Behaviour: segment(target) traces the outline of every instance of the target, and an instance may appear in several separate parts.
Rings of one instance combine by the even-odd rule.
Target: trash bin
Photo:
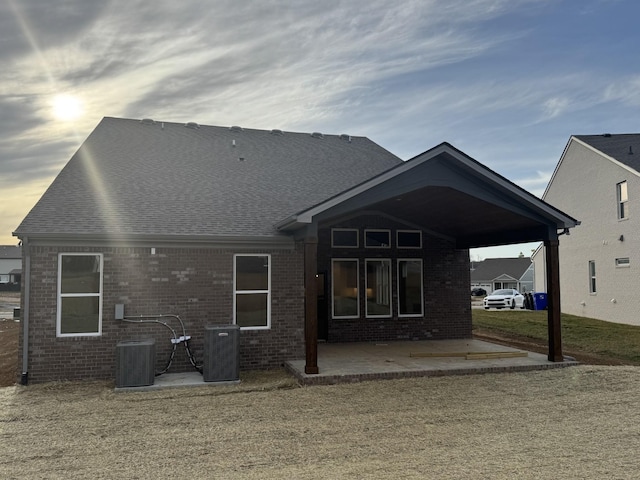
[[[548,301],[547,294],[542,292],[535,292],[537,293],[533,293],[533,296],[534,310],[543,310],[547,309],[547,305]]]

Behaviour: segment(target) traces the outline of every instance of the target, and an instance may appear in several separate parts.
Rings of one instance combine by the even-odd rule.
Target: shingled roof
[[[489,258],[473,264],[474,268],[471,272],[471,282],[492,281],[503,275],[516,279],[520,279],[531,265],[531,259],[528,257],[520,257],[516,258]]]
[[[17,229],[14,235],[56,236],[85,235],[243,237],[284,235],[273,226],[291,214],[314,205],[401,163],[400,159],[365,137],[342,135],[324,135],[164,122],[106,117],[100,122]]]
[[[22,250],[20,246],[16,246],[0,245],[0,258],[5,259],[22,259]]]
[[[640,134],[604,134],[600,135],[574,135],[574,137],[596,149],[608,156],[633,169],[640,172]]]

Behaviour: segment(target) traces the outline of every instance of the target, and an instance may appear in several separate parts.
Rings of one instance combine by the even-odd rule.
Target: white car
[[[485,309],[494,308],[500,309],[505,308],[513,309],[517,307],[523,310],[524,306],[524,296],[514,289],[499,289],[484,298],[483,305]]]

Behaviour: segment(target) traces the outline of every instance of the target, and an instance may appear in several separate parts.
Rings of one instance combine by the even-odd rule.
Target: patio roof
[[[333,220],[344,216],[371,211],[386,215],[417,226],[434,234],[455,240],[457,248],[467,248],[557,239],[557,232],[576,226],[579,222],[536,197],[476,161],[448,143],[444,143],[404,163],[312,207],[296,213],[276,225],[280,231],[294,231]]]

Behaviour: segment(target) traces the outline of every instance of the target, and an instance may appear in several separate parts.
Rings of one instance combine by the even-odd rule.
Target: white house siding
[[[544,247],[540,247],[532,256],[532,263],[534,266],[534,281],[533,292],[547,292],[546,281],[546,269],[545,252]]]
[[[636,172],[616,162],[612,161],[576,140],[572,139],[547,191],[544,200],[581,221],[581,225],[571,230],[571,234],[560,237],[559,253],[560,257],[561,309],[566,313],[620,323],[640,325],[639,305],[640,283],[640,257],[637,252],[640,248],[640,179]],[[616,183],[627,181],[629,197],[629,219],[618,221]],[[592,259],[596,264],[596,294],[590,294],[588,263]],[[624,268],[616,267],[615,260],[623,257],[630,259],[630,266]],[[545,261],[543,248],[536,256],[536,266]],[[535,282],[538,286],[541,279],[538,274]],[[622,234],[624,241],[619,239]]]

